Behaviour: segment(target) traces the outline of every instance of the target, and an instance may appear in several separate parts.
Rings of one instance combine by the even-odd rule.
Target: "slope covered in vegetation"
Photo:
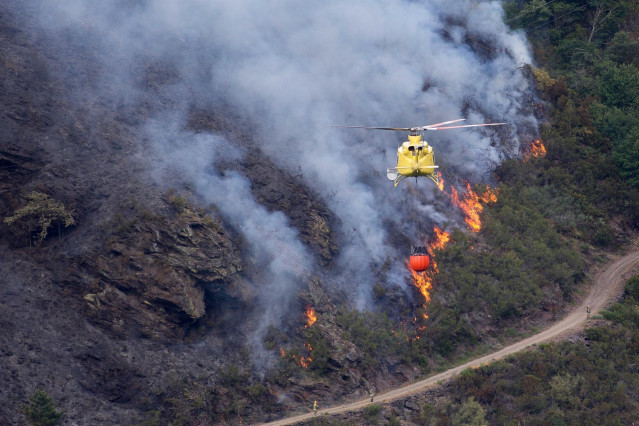
[[[639,159],[639,141],[634,135],[639,97],[631,94],[638,88],[637,51],[637,10],[635,2],[556,2],[535,1],[506,3],[507,21],[516,28],[526,29],[542,67],[530,69],[543,101],[536,106],[541,123],[541,140],[547,151],[545,156],[531,157],[523,147],[522,159],[507,160],[495,170],[498,186],[498,201],[486,207],[482,217],[483,229],[479,234],[455,231],[447,248],[436,253],[439,269],[427,308],[428,320],[421,320],[421,309],[407,302],[402,313],[394,302],[396,323],[380,329],[375,338],[385,333],[412,359],[428,369],[437,367],[443,359],[459,356],[478,344],[494,342],[491,338],[495,331],[529,330],[562,313],[571,300],[590,266],[600,259],[602,251],[618,249],[628,242],[639,223],[639,191],[634,182],[639,173],[625,158]],[[353,333],[359,320],[350,318],[341,324]],[[374,345],[364,351],[380,359],[385,355]],[[384,324],[366,318],[367,314],[359,314],[367,324]],[[400,321],[403,315],[410,318],[408,326]],[[409,336],[396,333],[402,326]],[[382,301],[394,300],[388,295],[381,295]],[[590,52],[584,60],[583,51]]]
[[[540,93],[541,139],[547,150],[545,157],[506,161],[495,170],[499,185],[499,201],[485,209],[483,230],[479,235],[456,233],[451,244],[437,256],[440,271],[428,310],[430,319],[424,332],[437,352],[443,355],[477,340],[477,322],[511,324],[516,318],[534,319],[540,310],[557,313],[571,300],[588,267],[600,260],[605,252],[619,250],[634,239],[639,221],[639,138],[637,133],[639,112],[639,8],[634,1],[556,1],[535,0],[505,2],[508,23],[527,32],[534,48],[539,68],[530,68]],[[361,419],[372,424],[384,422],[430,424],[627,424],[637,417],[639,402],[636,379],[638,277],[629,280],[623,299],[582,334],[562,343],[543,345],[538,349],[477,370],[469,370],[441,390],[420,399],[398,403],[374,413],[364,412]]]

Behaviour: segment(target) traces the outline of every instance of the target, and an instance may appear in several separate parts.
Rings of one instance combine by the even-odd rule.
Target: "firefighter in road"
[[[374,398],[374,389],[372,388],[369,389],[370,402],[372,403]]]
[[[313,408],[314,416],[317,416],[317,401],[315,400],[313,404]]]

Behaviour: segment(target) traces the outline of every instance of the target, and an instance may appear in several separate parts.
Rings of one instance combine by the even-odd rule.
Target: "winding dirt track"
[[[375,402],[381,403],[388,402],[415,394],[435,386],[441,381],[446,381],[468,368],[474,368],[503,358],[508,355],[523,350],[532,345],[551,341],[574,332],[584,326],[586,318],[586,306],[590,306],[592,314],[599,312],[606,304],[619,295],[623,287],[624,279],[639,262],[639,251],[635,251],[609,263],[595,277],[595,282],[588,296],[563,319],[545,330],[537,334],[487,355],[475,359],[443,372],[422,380],[376,395]],[[317,414],[334,414],[360,410],[370,403],[370,399],[363,399],[358,401],[319,410]],[[313,418],[313,413],[308,413],[264,424],[265,425],[287,425],[292,424]]]

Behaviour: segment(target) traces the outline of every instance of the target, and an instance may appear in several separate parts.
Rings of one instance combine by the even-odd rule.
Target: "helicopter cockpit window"
[[[415,151],[415,147],[413,146],[409,146],[408,149],[412,154],[414,156],[416,155]]]

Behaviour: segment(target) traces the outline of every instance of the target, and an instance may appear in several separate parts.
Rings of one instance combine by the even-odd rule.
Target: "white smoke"
[[[255,275],[259,289],[261,304],[256,307],[260,320],[253,336],[258,341],[253,343],[259,348],[261,339],[269,326],[278,325],[286,314],[291,302],[304,279],[308,278],[310,271],[307,265],[310,257],[304,245],[300,242],[297,230],[289,226],[287,217],[280,211],[270,212],[256,202],[252,194],[249,181],[243,176],[234,171],[226,171],[222,174],[211,167],[217,159],[241,161],[244,153],[219,136],[208,134],[196,134],[180,130],[171,123],[152,121],[147,126],[148,133],[154,136],[154,145],[158,155],[154,163],[158,179],[176,175],[181,180],[191,183],[204,202],[218,207],[220,213],[239,233],[249,244],[247,256],[261,273]],[[263,351],[256,350],[256,364],[263,366],[269,359]]]
[[[441,224],[447,214],[406,195],[402,186],[395,188],[385,177],[385,168],[394,165],[396,144],[406,137],[401,134],[329,127],[333,124],[412,127],[466,117],[469,124],[493,121],[508,122],[508,129],[458,130],[427,133],[445,175],[450,170],[479,181],[494,164],[518,151],[518,132],[537,125],[532,115],[523,112],[529,84],[518,68],[532,60],[524,35],[510,31],[504,23],[501,1],[448,0],[370,0],[303,2],[288,0],[269,2],[254,0],[166,0],[161,2],[112,0],[40,0],[41,19],[47,27],[88,38],[100,52],[105,95],[125,103],[139,96],[150,97],[137,85],[140,57],[172,63],[180,78],[166,84],[159,96],[184,110],[195,104],[214,105],[221,100],[239,110],[255,127],[248,129],[262,145],[263,152],[283,169],[302,170],[305,183],[318,192],[335,194],[328,206],[341,219],[342,234],[351,236],[341,250],[335,283],[351,290],[354,305],[366,307],[375,274],[374,265],[389,257],[396,260],[391,270],[400,272],[403,261],[389,242],[389,223],[396,229],[416,232],[418,224],[407,224],[406,210],[421,211],[430,220]],[[269,266],[275,277],[300,275],[291,264],[281,263],[281,242],[292,252],[304,253],[304,246],[282,213],[269,213],[252,198],[248,181],[237,173],[222,177],[210,172],[212,158],[230,150],[211,153],[211,147],[222,144],[216,135],[197,136],[178,130],[185,126],[177,114],[170,139],[154,125],[148,127],[157,154],[171,157],[172,167],[185,172],[205,201],[215,204],[252,244],[253,255]],[[290,293],[294,279],[277,282],[274,292]],[[389,284],[401,284],[404,279],[401,272],[389,274]],[[418,191],[435,193],[437,189],[425,179]],[[263,234],[271,231],[279,243],[272,245]]]

